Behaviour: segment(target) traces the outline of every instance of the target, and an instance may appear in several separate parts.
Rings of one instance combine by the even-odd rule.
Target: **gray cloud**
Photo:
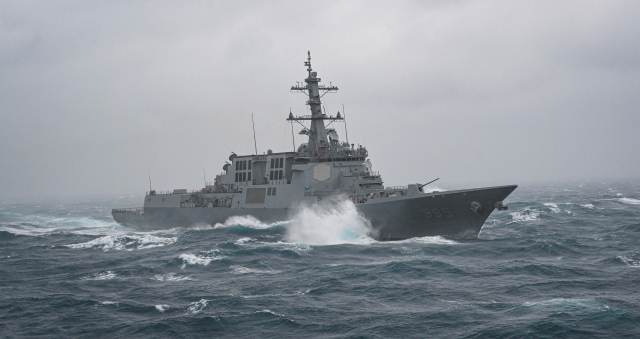
[[[255,114],[259,150],[291,150],[291,127],[284,122],[290,108],[297,114],[305,113],[304,96],[289,93],[288,88],[305,77],[303,62],[311,49],[313,67],[325,81],[340,86],[340,93],[325,96],[326,110],[334,112],[346,107],[350,142],[367,144],[373,161],[388,185],[398,185],[441,177],[442,187],[466,184],[502,184],[552,180],[638,177],[640,84],[640,5],[635,2],[421,2],[382,3],[360,2],[200,2],[184,4],[169,2],[15,2],[0,4],[0,190],[7,196],[105,194],[139,194],[147,189],[147,168],[151,170],[156,189],[196,188],[202,185],[202,167],[210,178],[219,172],[230,151],[252,153],[251,113]]]

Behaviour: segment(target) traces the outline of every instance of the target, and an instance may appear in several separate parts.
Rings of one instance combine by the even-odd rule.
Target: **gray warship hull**
[[[144,207],[139,209],[113,209],[112,214],[116,222],[134,225],[144,229],[158,229],[190,226],[200,224],[216,225],[234,216],[251,216],[265,223],[283,222],[294,218],[297,206],[320,203],[327,199],[337,200],[346,198],[355,205],[359,213],[372,223],[371,237],[381,240],[399,240],[408,238],[440,235],[461,238],[477,238],[483,224],[494,209],[506,209],[502,201],[515,189],[516,185],[429,193],[422,192],[425,184],[410,184],[406,186],[384,187],[381,175],[373,170],[366,147],[340,139],[333,123],[344,123],[347,135],[344,112],[331,115],[322,109],[322,96],[339,90],[335,85],[320,85],[321,80],[311,68],[311,58],[309,52],[306,62],[308,77],[290,88],[292,92],[301,92],[307,96],[310,115],[294,116],[290,110],[287,120],[292,126],[293,151],[275,153],[270,150],[259,155],[254,139],[254,154],[240,156],[232,152],[221,173],[201,190],[188,192],[185,188],[161,193],[151,189],[145,196]],[[298,134],[309,138],[296,149],[293,126],[302,126]]]
[[[425,193],[416,196],[379,198],[356,204],[357,211],[372,224],[371,236],[380,241],[406,239],[414,237],[437,236],[470,239],[477,238],[485,221],[496,208],[517,186],[516,185],[439,192]],[[229,218],[236,216],[251,216],[267,224],[289,221],[296,212],[296,207],[262,209],[188,207],[184,208],[166,207],[149,207],[141,210],[125,213],[114,210],[113,217],[118,223],[130,225],[146,230],[153,230],[204,225],[213,225],[225,223]],[[481,206],[474,210],[472,206]]]

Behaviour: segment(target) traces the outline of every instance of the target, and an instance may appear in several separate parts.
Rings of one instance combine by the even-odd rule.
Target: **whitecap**
[[[181,254],[179,257],[183,262],[182,268],[184,269],[187,265],[198,265],[207,266],[211,261],[215,260],[219,260],[225,257],[221,256],[218,250],[211,250],[213,251],[204,252],[197,254]]]
[[[617,200],[623,203],[636,205],[640,205],[640,201],[639,199],[627,198],[621,198]]]
[[[92,275],[94,276],[88,277],[84,277],[80,279],[83,280],[93,280],[97,281],[102,280],[111,280],[116,279],[118,278],[117,274],[116,274],[111,271],[108,271],[100,273]]]
[[[284,316],[283,314],[279,314],[272,311],[268,309],[263,309],[265,310],[257,311],[255,312],[258,313],[266,313],[281,317],[285,317]]]
[[[580,206],[584,208],[591,209],[595,208],[595,206],[594,205],[590,203],[585,203],[587,204],[581,204]]]
[[[545,206],[548,206],[553,213],[560,213],[561,211],[557,204],[553,203],[544,203]]]
[[[516,212],[510,213],[514,222],[531,221],[537,220],[540,214],[540,211],[536,209],[530,209],[528,206],[524,209]]]
[[[248,238],[242,238],[237,240],[234,244],[239,245],[255,241],[255,239],[250,238],[246,237]]]
[[[168,305],[164,304],[161,304],[153,306],[160,312],[165,312],[169,307]]]
[[[136,249],[145,249],[163,246],[170,245],[176,242],[178,238],[170,238],[158,237],[147,234],[142,236],[132,235],[110,235],[102,237],[83,243],[64,245],[64,246],[75,249],[101,248],[103,251],[118,250],[126,250],[130,251]]]
[[[268,269],[268,270],[253,269],[237,265],[233,265],[229,268],[233,269],[233,273],[236,274],[275,274],[280,273],[280,271]]]
[[[617,256],[616,258],[620,260],[630,267],[633,267],[640,268],[640,263],[632,260],[626,257],[622,256]]]
[[[411,243],[430,244],[445,245],[449,245],[460,244],[453,240],[447,239],[441,236],[426,236],[424,237],[417,237],[399,241],[392,242],[392,244],[405,243]]]
[[[167,273],[169,274],[160,275],[156,275],[150,279],[160,281],[191,281],[196,280],[188,276],[178,276],[174,273]]]
[[[188,307],[187,310],[189,313],[196,314],[201,312],[208,304],[210,300],[202,299],[200,301],[191,303]]]
[[[250,215],[244,216],[233,216],[228,218],[223,224],[218,223],[212,228],[224,228],[234,226],[242,226],[250,228],[259,229],[267,229],[276,226],[288,223],[290,221],[284,221],[272,223],[265,223]]]
[[[95,306],[99,306],[102,305],[107,306],[112,305],[119,306],[119,302],[115,301],[101,301]]]
[[[16,220],[5,224],[0,230],[6,231],[17,235],[36,236],[49,235],[49,234],[65,232],[74,234],[95,235],[99,235],[113,232],[125,228],[113,221],[105,221],[96,219],[89,217],[71,217],[65,218],[35,215],[30,215],[24,216],[18,215]]]

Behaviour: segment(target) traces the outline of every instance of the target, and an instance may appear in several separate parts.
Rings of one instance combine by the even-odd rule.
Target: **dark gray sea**
[[[394,338],[417,337],[463,338],[640,338],[640,181],[520,185],[507,201],[510,210],[493,212],[477,240],[459,240],[442,237],[427,237],[395,242],[377,242],[364,236],[352,209],[344,209],[338,214],[309,209],[291,231],[292,223],[268,225],[247,218],[230,220],[223,224],[145,232],[115,224],[110,215],[111,208],[141,206],[143,197],[41,200],[0,202],[0,338],[42,337],[47,338],[193,338],[240,337],[289,338],[310,337],[333,338]]]

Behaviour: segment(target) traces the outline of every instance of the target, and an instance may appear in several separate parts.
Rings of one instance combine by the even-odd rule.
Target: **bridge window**
[[[276,187],[273,187],[272,190],[272,195],[276,195]]]

